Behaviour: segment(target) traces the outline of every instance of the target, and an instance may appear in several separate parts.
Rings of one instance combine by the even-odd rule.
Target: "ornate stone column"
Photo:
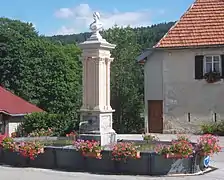
[[[98,12],[93,13],[94,22],[89,26],[93,33],[91,37],[86,41],[79,45],[82,50],[83,78],[83,100],[81,110],[80,135],[80,139],[91,140],[99,140],[101,143],[101,145],[106,145],[112,143],[116,141],[116,134],[112,127],[112,113],[115,111],[111,108],[110,101],[110,65],[113,59],[110,52],[116,45],[108,43],[105,39],[103,39],[99,32],[102,28],[102,24],[100,21],[100,16]]]

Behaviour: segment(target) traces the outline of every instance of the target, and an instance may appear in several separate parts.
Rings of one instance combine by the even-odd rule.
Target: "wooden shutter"
[[[221,69],[222,73],[221,77],[224,78],[224,55],[221,55]]]
[[[203,60],[204,56],[200,55],[196,56],[195,57],[195,79],[203,79],[203,75],[204,77],[203,72]]]

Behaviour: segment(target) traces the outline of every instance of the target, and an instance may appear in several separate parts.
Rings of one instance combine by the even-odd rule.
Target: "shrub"
[[[221,148],[218,143],[219,142],[218,138],[213,135],[209,134],[204,134],[206,135],[201,136],[198,141],[197,148],[197,150],[200,154],[208,156],[206,155],[214,155],[212,154],[217,153],[221,151]]]
[[[159,141],[159,138],[153,135],[149,134],[143,134],[143,140],[147,141],[147,143],[154,141]]]
[[[205,124],[201,125],[201,130],[203,134],[214,134],[218,132],[218,123],[207,123],[209,124]]]
[[[113,146],[112,153],[112,160],[118,161],[122,161],[126,162],[129,158],[136,159],[140,158],[140,152],[136,149],[139,148],[132,143],[122,142],[121,142],[119,143],[118,143]]]
[[[222,122],[216,122],[203,124],[201,127],[201,131],[203,134],[207,134],[220,135],[224,135],[224,121],[220,121]]]
[[[53,132],[51,128],[49,128],[46,130],[42,128],[40,129],[41,130],[37,129],[27,135],[30,137],[36,137],[49,136],[53,136]]]
[[[74,126],[74,122],[65,115],[61,114],[52,114],[44,112],[40,112],[42,113],[33,113],[25,116],[25,120],[17,130],[18,136],[20,133],[20,137],[22,135],[28,136],[27,135],[34,132],[41,131],[41,129],[48,130],[50,127],[53,131],[53,134],[51,135],[61,136],[65,136],[66,133],[70,131]]]

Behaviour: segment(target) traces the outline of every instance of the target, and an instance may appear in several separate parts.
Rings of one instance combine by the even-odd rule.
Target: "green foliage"
[[[209,134],[218,135],[222,135],[223,137],[224,133],[224,120],[223,120],[219,122],[208,123],[204,123],[206,124],[201,125],[201,132],[204,134]]]
[[[149,134],[143,134],[143,140],[147,142],[147,143],[151,143],[153,141],[159,141],[159,138],[156,136]]]
[[[35,104],[46,111],[50,113],[64,114],[69,115],[72,123],[76,120],[78,124],[78,116],[77,111],[81,105],[81,62],[79,61],[80,49],[73,44],[67,45],[55,44],[43,37],[39,36],[31,24],[4,18],[0,18],[0,84],[14,93],[28,101]]]
[[[112,57],[114,57],[114,60],[111,66],[111,106],[115,109],[114,118],[114,127],[118,133],[129,133],[134,131],[136,132],[143,127],[144,121],[140,116],[143,111],[143,75],[143,71],[142,67],[137,64],[134,58],[139,54],[140,48],[136,40],[136,35],[131,28],[121,28],[115,27],[104,32],[104,37],[110,42],[116,44],[116,48],[112,52]]]
[[[73,130],[74,124],[75,122],[71,120],[68,116],[61,114],[52,114],[44,112],[42,113],[33,113],[25,116],[25,121],[21,124],[21,128],[20,126],[19,130],[23,129],[23,134],[27,135],[41,129],[48,130],[50,127],[53,132],[53,135],[62,136],[71,131],[72,128]]]

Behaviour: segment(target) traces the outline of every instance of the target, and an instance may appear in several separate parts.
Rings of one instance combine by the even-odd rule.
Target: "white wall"
[[[145,131],[148,132],[148,100],[163,100],[163,72],[162,74],[163,68],[162,70],[163,64],[163,54],[162,52],[160,53],[155,53],[150,56],[146,62],[144,68],[144,81],[145,107]]]
[[[17,127],[20,125],[23,119],[23,117],[10,117],[10,119],[8,121],[8,132],[11,137],[11,133],[16,131]]]
[[[195,80],[195,55],[218,54],[224,54],[224,48],[219,48],[213,49],[196,49],[176,50],[156,51],[149,57],[145,64],[145,123],[146,131],[148,128],[148,107],[147,100],[163,100],[164,106],[164,132],[194,132],[199,130],[201,125],[206,122],[210,122],[214,121],[214,113],[217,113],[217,120],[224,119],[224,100],[223,96],[224,92],[224,84],[223,80],[220,82],[212,84],[208,84],[205,80]],[[190,113],[190,123],[188,117],[188,113]]]
[[[213,84],[209,84],[204,80],[195,80],[195,55],[218,54],[224,54],[224,49],[206,49],[200,50],[194,49],[192,50],[178,50],[168,51],[164,52],[163,69],[163,83],[164,109],[165,129],[171,131],[190,132],[194,132],[199,130],[201,125],[206,122],[212,122],[214,119],[214,112],[217,113],[217,120],[224,118],[224,107],[223,109],[224,101],[223,95],[224,93],[224,85],[223,81]],[[190,113],[190,123],[188,120],[188,113]]]

